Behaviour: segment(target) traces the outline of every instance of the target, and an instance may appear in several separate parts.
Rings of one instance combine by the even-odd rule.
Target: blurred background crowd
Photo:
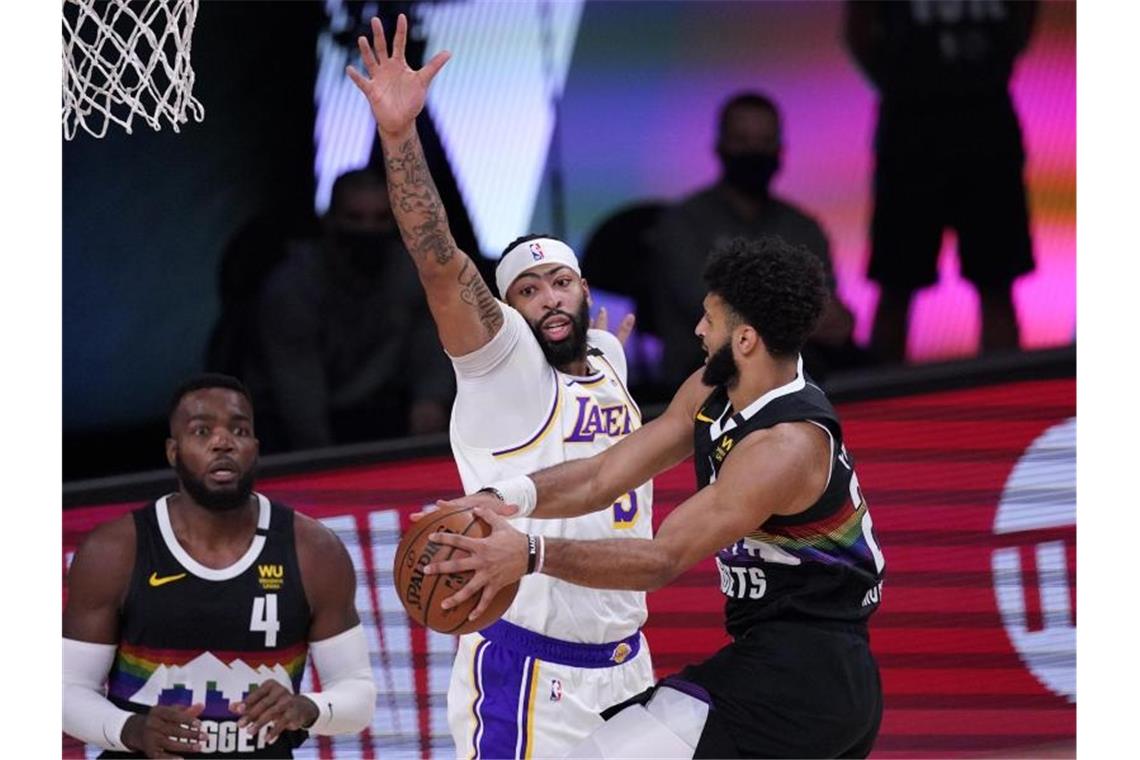
[[[803,357],[820,382],[912,364],[1067,345],[1075,336],[1075,4],[990,0],[912,0],[908,2],[356,2],[204,2],[199,9],[193,45],[196,96],[206,108],[205,120],[181,130],[77,138],[63,146],[64,480],[161,468],[166,395],[184,376],[202,368],[236,374],[250,385],[264,454],[445,432],[455,383],[391,213],[374,128],[367,106],[343,74],[370,16],[410,15],[412,65],[444,48],[454,55],[433,89],[419,128],[459,246],[481,260],[487,281],[501,247],[522,233],[545,232],[563,238],[578,252],[596,302],[615,319],[636,311],[637,329],[627,345],[632,391],[642,405],[665,400],[703,358],[693,330],[701,312],[703,257],[721,236],[777,234],[816,253],[827,266],[833,298]]]

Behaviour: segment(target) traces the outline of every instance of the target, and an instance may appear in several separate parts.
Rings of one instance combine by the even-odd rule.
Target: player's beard
[[[731,388],[737,382],[739,371],[733,356],[731,341],[726,341],[721,347],[711,353],[706,362],[702,375],[702,381],[708,386],[723,386]]]
[[[559,368],[584,357],[589,326],[589,308],[584,298],[575,316],[563,311],[551,312],[536,324],[531,327],[548,362],[553,366]],[[571,323],[571,333],[565,338],[556,342],[548,341],[541,329],[542,323],[556,315],[567,317]]]
[[[195,477],[184,465],[180,458],[175,456],[175,470],[181,485],[194,502],[206,509],[215,512],[230,512],[247,504],[254,484],[256,467],[252,467],[231,484],[223,489],[212,489],[201,479]]]

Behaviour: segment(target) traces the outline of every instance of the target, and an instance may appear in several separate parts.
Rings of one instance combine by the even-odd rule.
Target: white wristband
[[[533,480],[528,475],[520,475],[508,479],[496,482],[492,486],[502,497],[505,503],[514,504],[519,507],[519,512],[512,517],[519,518],[524,518],[533,513],[537,505],[537,496],[536,487]]]

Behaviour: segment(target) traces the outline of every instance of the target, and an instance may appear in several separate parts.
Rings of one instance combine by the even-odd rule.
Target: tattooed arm
[[[363,36],[358,40],[367,77],[350,66],[346,72],[369,101],[377,126],[383,151],[393,212],[406,246],[415,263],[444,349],[452,356],[465,355],[489,343],[504,323],[501,308],[470,258],[457,247],[449,229],[445,210],[427,167],[414,122],[424,105],[429,84],[451,55],[443,51],[416,72],[407,65],[404,53],[407,34],[407,19],[401,14],[398,19],[390,57],[380,20],[372,18],[375,51]]]

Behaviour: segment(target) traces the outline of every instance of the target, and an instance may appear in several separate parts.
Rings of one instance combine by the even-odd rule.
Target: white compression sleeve
[[[362,624],[358,624],[344,632],[320,641],[310,642],[309,648],[322,685],[322,691],[302,694],[317,705],[319,714],[315,722],[307,730],[314,734],[325,735],[342,734],[359,732],[370,725],[375,707],[376,689],[373,679],[367,643]]]
[[[121,730],[132,713],[118,708],[104,696],[103,685],[112,666],[117,646],[109,644],[100,644],[63,638],[63,731],[81,741],[110,750],[129,751],[121,741]]]

